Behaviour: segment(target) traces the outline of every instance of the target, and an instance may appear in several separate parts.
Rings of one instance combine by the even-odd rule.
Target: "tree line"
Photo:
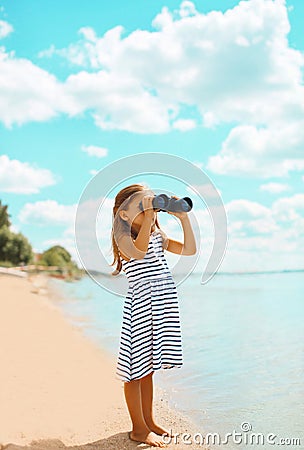
[[[33,264],[35,260],[32,246],[28,239],[20,232],[16,233],[11,230],[12,225],[8,211],[8,205],[4,205],[0,199],[0,266],[9,267]],[[41,266],[54,266],[67,270],[72,273],[78,272],[79,270],[76,263],[72,260],[71,255],[63,246],[55,245],[42,253],[38,262],[37,263]]]

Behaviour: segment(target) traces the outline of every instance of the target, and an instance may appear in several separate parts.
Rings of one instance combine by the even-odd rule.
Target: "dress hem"
[[[128,382],[140,379],[145,377],[153,372],[163,369],[163,370],[176,369],[182,368],[183,364],[165,364],[165,363],[159,367],[151,369],[149,369],[149,371],[138,377],[132,378],[127,379],[126,377],[120,376],[116,373],[116,377],[115,378],[119,381]]]

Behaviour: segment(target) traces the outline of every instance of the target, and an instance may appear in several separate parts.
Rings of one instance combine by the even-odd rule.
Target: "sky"
[[[304,269],[304,90],[303,86],[304,42],[304,4],[302,0],[225,0],[129,2],[115,0],[108,2],[93,0],[89,2],[46,0],[42,3],[35,0],[16,2],[0,0],[0,200],[8,205],[14,232],[20,231],[28,237],[37,253],[57,244],[65,246],[79,263],[79,257],[75,245],[75,216],[80,199],[89,182],[111,164],[125,157],[145,153],[169,154],[184,159],[203,171],[219,194],[227,216],[227,248],[219,271],[246,271]],[[180,197],[189,196],[194,200],[193,216],[198,222],[201,239],[199,246],[201,260],[195,270],[201,271],[211,252],[214,238],[212,221],[208,209],[187,180],[139,173],[133,181],[147,183],[152,189],[165,190]],[[109,249],[111,214],[114,194],[129,183],[122,168],[120,186],[113,187],[99,215],[97,231],[104,252]],[[161,225],[173,239],[182,238],[179,221],[161,212]]]

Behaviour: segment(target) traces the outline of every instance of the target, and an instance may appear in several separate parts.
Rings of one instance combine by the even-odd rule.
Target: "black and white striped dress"
[[[123,268],[129,281],[129,287],[124,306],[116,373],[118,379],[127,382],[141,378],[159,369],[180,368],[183,364],[181,331],[178,299],[176,286],[164,255],[163,244],[163,236],[159,229],[151,233],[147,253],[143,259],[136,259],[132,258],[128,261],[122,260]]]

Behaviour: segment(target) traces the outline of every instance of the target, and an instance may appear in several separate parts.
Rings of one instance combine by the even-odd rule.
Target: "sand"
[[[115,378],[115,358],[105,352],[83,334],[79,328],[71,324],[52,300],[47,278],[39,276],[27,278],[20,278],[9,275],[0,275],[0,450],[31,449],[40,450],[71,449],[88,450],[111,449],[116,450],[142,448],[156,448],[130,441],[128,433],[131,429],[131,423],[124,400],[123,383]],[[176,433],[192,433],[199,432],[192,423],[178,412],[170,409],[162,392],[156,385],[155,390],[154,410],[157,422]],[[199,444],[171,444],[167,448],[181,449],[208,448]]]

